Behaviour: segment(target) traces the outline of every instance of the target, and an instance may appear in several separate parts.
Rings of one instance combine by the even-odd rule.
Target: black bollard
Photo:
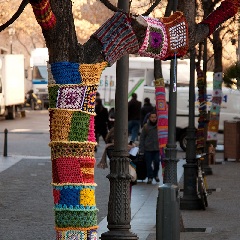
[[[7,157],[7,137],[8,131],[6,128],[4,131],[4,147],[3,156],[6,157]]]

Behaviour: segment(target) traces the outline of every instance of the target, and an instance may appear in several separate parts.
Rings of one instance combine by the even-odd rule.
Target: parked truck
[[[41,100],[44,107],[48,108],[49,103],[48,94],[48,79],[47,62],[49,58],[48,52],[48,48],[36,48],[31,52],[30,65],[32,68],[32,88],[35,95]]]
[[[17,110],[24,104],[25,96],[24,79],[25,81],[24,59],[24,55],[18,54],[20,55],[10,54],[0,55],[0,115],[5,117],[7,119],[14,119],[16,115]]]

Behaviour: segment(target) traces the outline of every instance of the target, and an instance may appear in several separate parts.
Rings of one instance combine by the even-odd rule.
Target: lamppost
[[[109,230],[101,235],[100,240],[137,240],[138,236],[130,231],[131,227],[130,223],[131,219],[130,198],[130,182],[131,178],[129,174],[129,162],[127,146],[128,135],[127,124],[128,83],[129,73],[129,56],[125,54],[121,59],[117,61],[116,76],[115,118],[116,120],[114,126],[114,147],[113,156],[110,160],[110,173],[107,177],[110,182],[110,192],[108,206],[108,213],[107,218],[108,224],[107,226]],[[118,8],[122,9],[127,13],[129,10],[129,0],[118,0]]]
[[[10,38],[10,54],[14,53],[13,52],[13,37],[15,34],[15,29],[11,24],[8,29],[8,31]]]

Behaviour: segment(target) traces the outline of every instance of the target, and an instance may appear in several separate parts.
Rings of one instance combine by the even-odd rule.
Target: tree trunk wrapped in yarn
[[[94,118],[95,96],[102,70],[107,66],[106,62],[94,64],[82,64],[66,62],[57,62],[51,64],[51,68],[52,78],[49,85],[49,96],[50,106],[49,110],[50,122],[50,140],[52,167],[52,179],[54,203],[56,238],[57,240],[68,239],[97,239],[97,211],[95,199],[95,191],[94,172],[95,158],[94,149],[96,145],[96,141],[94,131]]]

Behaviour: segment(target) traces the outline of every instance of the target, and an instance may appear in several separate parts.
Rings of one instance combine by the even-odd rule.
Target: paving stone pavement
[[[217,159],[222,162],[221,164],[209,165],[212,169],[213,174],[207,176],[207,180],[208,188],[214,190],[211,195],[208,196],[208,202],[209,206],[204,210],[180,210],[185,228],[197,231],[195,232],[180,232],[180,240],[240,240],[240,230],[239,226],[240,218],[240,206],[239,202],[240,194],[240,186],[239,182],[240,174],[240,162],[234,161],[236,160],[223,161],[223,152],[217,152]],[[148,235],[147,240],[156,240],[156,235],[155,232]],[[179,187],[181,188],[184,183],[180,182]],[[199,231],[205,229],[204,233]]]

